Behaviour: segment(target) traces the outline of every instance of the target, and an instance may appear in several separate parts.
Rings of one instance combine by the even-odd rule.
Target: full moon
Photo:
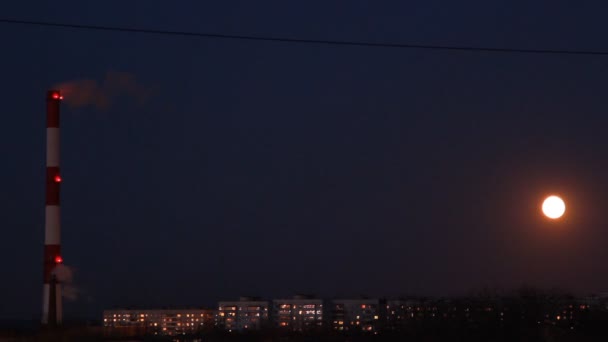
[[[551,219],[557,219],[563,216],[565,209],[565,203],[560,197],[556,196],[548,196],[544,201],[542,205],[542,210],[545,216]]]

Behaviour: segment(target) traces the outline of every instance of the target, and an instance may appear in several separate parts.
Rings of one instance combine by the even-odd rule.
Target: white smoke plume
[[[63,264],[58,264],[53,271],[53,273],[56,277],[58,282],[62,285],[62,296],[67,299],[73,301],[77,300],[79,295],[81,291],[73,285],[73,269]]]
[[[91,106],[101,110],[108,110],[116,100],[122,97],[127,97],[135,100],[137,104],[143,105],[150,97],[151,90],[139,82],[133,73],[114,71],[108,71],[103,81],[99,82],[93,79],[80,79],[63,82],[54,86],[61,91],[65,101],[70,107],[77,108]]]

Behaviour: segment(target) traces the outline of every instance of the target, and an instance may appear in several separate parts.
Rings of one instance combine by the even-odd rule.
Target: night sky
[[[78,298],[65,304],[68,317],[100,317],[102,309],[115,307],[214,306],[217,301],[250,294],[272,298],[307,292],[326,297],[366,294],[376,296],[463,294],[480,288],[513,289],[523,285],[570,290],[581,294],[608,291],[607,257],[608,157],[608,57],[392,49],[208,39],[60,29],[0,24],[2,117],[0,177],[4,180],[0,206],[3,270],[0,285],[0,318],[38,318],[41,307],[45,166],[45,92],[57,83],[87,79],[102,85],[110,73],[130,75],[145,96],[115,90],[105,105],[62,106],[62,236],[64,261],[73,269]],[[51,1],[4,2],[0,16],[5,18],[261,36],[378,42],[548,49],[607,50],[606,2],[467,1],[438,1],[308,1],[297,4],[284,1],[228,1],[214,2],[120,1],[113,2]],[[554,192],[567,201],[567,215],[555,223],[541,217],[541,199]]]

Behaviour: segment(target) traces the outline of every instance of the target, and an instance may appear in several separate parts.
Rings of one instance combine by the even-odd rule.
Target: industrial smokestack
[[[53,326],[62,322],[62,303],[61,284],[57,283],[53,271],[58,264],[62,263],[60,233],[60,184],[62,180],[60,172],[60,132],[59,128],[60,116],[60,103],[63,98],[58,90],[50,90],[47,94],[47,114],[46,173],[46,196],[45,219],[45,236],[43,276],[43,305],[42,324]]]
[[[52,275],[51,278],[50,287],[49,306],[49,310],[47,326],[51,328],[57,327],[58,323],[56,313],[57,315],[57,299],[56,292],[58,283],[56,275]]]

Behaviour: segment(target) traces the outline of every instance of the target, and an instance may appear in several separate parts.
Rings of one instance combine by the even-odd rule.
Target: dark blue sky
[[[65,303],[68,314],[98,317],[102,309],[117,306],[206,305],[241,295],[285,296],[298,292],[337,295],[453,294],[484,287],[510,289],[524,284],[586,292],[607,291],[608,228],[604,217],[608,203],[606,111],[608,57],[503,54],[303,45],[68,30],[0,24],[3,118],[0,146],[4,160],[0,175],[5,180],[0,205],[4,263],[0,318],[36,318],[40,309],[44,213],[45,91],[54,84],[75,79],[103,79],[109,70],[133,73],[154,95],[143,105],[124,95],[108,109],[62,107],[63,253],[66,264],[74,268],[76,286],[82,291],[78,301]],[[262,36],[425,44],[608,51],[605,2],[547,1],[542,5],[525,1],[463,1],[391,1],[308,1],[299,5],[284,1],[188,1],[42,2],[10,2],[2,5],[2,17],[63,22]],[[539,216],[540,200],[549,193],[563,194],[569,207],[566,218],[551,224]]]

